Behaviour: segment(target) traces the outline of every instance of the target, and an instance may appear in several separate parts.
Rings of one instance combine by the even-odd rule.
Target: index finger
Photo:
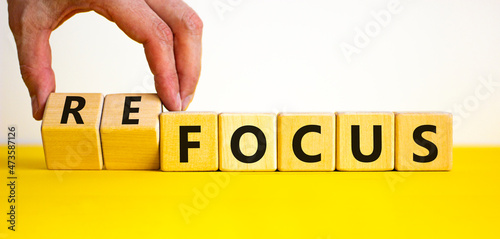
[[[186,109],[193,98],[200,74],[201,70],[201,56],[202,34],[203,22],[194,10],[181,0],[146,0],[147,4],[170,26],[174,34],[174,47],[176,66],[179,79],[180,94],[182,102],[182,110]]]
[[[173,47],[173,33],[169,27],[145,2],[139,1],[103,1],[102,6],[95,6],[95,11],[112,21],[131,38],[144,45],[146,57],[151,70],[155,77],[155,83],[158,95],[168,110],[173,111],[181,110],[181,103],[178,78],[175,63],[175,59]]]

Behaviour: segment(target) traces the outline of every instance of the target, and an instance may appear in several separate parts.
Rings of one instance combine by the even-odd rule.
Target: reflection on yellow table
[[[42,148],[22,146],[17,149],[16,222],[16,232],[8,231],[8,198],[6,153],[2,156],[1,170],[4,183],[0,202],[2,212],[0,238],[259,238],[263,237],[286,238],[348,238],[352,237],[411,238],[500,238],[500,147],[464,147],[454,148],[453,170],[449,172],[286,172],[264,172],[258,173],[127,171],[55,171],[46,169]],[[1,152],[7,151],[4,145]]]

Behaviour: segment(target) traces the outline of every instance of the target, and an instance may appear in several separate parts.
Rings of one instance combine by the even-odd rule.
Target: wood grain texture
[[[394,169],[394,114],[391,112],[387,113],[383,112],[364,113],[360,112],[347,113],[343,111],[337,114],[337,163],[336,168],[340,171],[385,171]],[[374,140],[375,126],[381,126],[381,149],[379,157],[371,162],[362,162],[354,157],[353,149],[354,151],[352,136],[353,126],[359,126],[359,147],[356,148],[364,155],[371,155],[374,151]]]
[[[99,93],[51,93],[46,104],[41,130],[44,151],[46,163],[48,169],[102,169],[103,165],[99,130],[103,101],[103,95]],[[75,116],[72,114],[68,114],[67,123],[61,123],[63,115],[63,110],[68,97],[79,97],[84,99],[85,103],[78,112],[81,117],[81,124],[77,123]],[[76,101],[69,101],[68,106],[75,110],[80,104]]]
[[[104,162],[106,169],[159,169],[159,116],[162,110],[162,102],[156,94],[110,94],[105,97],[102,120],[100,129]],[[139,97],[134,101],[130,101],[126,107],[125,102],[126,97]],[[124,116],[124,108],[134,109],[139,112],[131,111],[128,116]],[[132,123],[123,123],[123,117],[136,122]]]
[[[228,113],[223,113],[219,115],[219,163],[221,171],[275,171],[277,167],[276,148],[276,114],[270,114]],[[252,156],[250,160],[254,160],[258,159],[257,154],[262,151],[263,155],[258,161],[250,163],[244,163],[237,159],[231,147],[231,140],[236,131],[243,126],[256,127],[263,135],[263,137],[259,137],[262,143],[265,137],[265,144],[258,145],[258,139],[253,133],[244,133],[239,140],[239,148],[242,154],[249,157]],[[263,148],[264,145],[266,150],[258,151],[259,147]]]
[[[213,112],[167,112],[160,115],[161,129],[160,158],[161,166],[161,170],[166,171],[216,171],[218,167],[218,122],[217,113]],[[195,145],[189,148],[184,148],[185,160],[181,160],[181,144],[185,146],[194,143]],[[181,127],[193,127],[190,133],[181,129]],[[184,135],[184,139],[181,143],[181,130]]]
[[[453,139],[452,135],[453,129],[453,120],[451,114],[442,112],[409,112],[407,113],[396,113],[396,134],[395,169],[401,171],[419,171],[452,170],[452,155]],[[424,139],[430,142],[436,146],[437,152],[433,152],[434,150],[423,147],[415,142],[414,137],[419,137],[419,135]],[[418,162],[414,161],[414,155],[426,157],[432,153],[436,153],[436,157],[431,162]],[[435,133],[431,131],[419,131],[414,135],[417,128],[426,125],[435,127]],[[431,145],[423,143],[428,147]]]
[[[333,171],[335,167],[335,114],[329,113],[283,113],[278,115],[278,171]],[[305,158],[301,160],[294,151],[293,144],[294,138],[299,130],[314,130],[309,126],[319,126],[313,129],[320,130],[303,134],[299,134],[304,136],[295,139],[301,149],[296,150],[310,156],[320,156],[310,159],[306,159],[309,157],[299,156]],[[314,162],[319,159],[319,162]]]

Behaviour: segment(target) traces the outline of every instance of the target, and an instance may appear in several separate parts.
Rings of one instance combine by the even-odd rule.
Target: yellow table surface
[[[4,180],[0,206],[2,210],[0,238],[233,238],[348,238],[352,237],[415,238],[500,238],[500,147],[454,147],[454,166],[451,172],[289,172],[255,173],[128,171],[55,171],[46,169],[42,147],[18,146],[17,165],[16,232],[7,231],[7,178],[6,147],[2,146],[3,153],[1,170]]]

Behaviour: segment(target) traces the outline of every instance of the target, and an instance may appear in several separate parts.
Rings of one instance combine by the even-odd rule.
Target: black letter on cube
[[[61,120],[60,124],[67,124],[68,118],[70,113],[73,114],[75,120],[77,124],[84,124],[83,120],[79,112],[77,112],[84,108],[86,102],[85,98],[78,96],[67,96],[65,102],[64,106]],[[75,108],[71,108],[71,103],[74,101],[78,102],[78,104]]]
[[[436,133],[436,126],[432,125],[421,125],[414,130],[413,137],[415,142],[419,145],[425,148],[430,152],[427,156],[421,156],[414,154],[413,155],[413,161],[421,163],[426,163],[431,162],[437,158],[438,154],[438,150],[437,146],[433,143],[427,140],[422,137],[422,133],[427,131],[431,132]]]
[[[231,149],[234,156],[237,160],[243,163],[254,163],[260,160],[264,155],[266,151],[267,144],[265,136],[263,132],[259,128],[250,125],[246,125],[239,128],[234,132],[231,138]],[[248,156],[244,155],[241,151],[239,143],[242,135],[246,133],[251,133],[255,135],[257,139],[258,145],[257,150],[254,155]]]
[[[360,125],[352,125],[351,128],[352,141],[351,143],[353,155],[357,160],[361,162],[368,163],[372,162],[378,159],[381,153],[382,149],[382,125],[373,125],[373,140],[374,144],[373,151],[370,155],[364,155],[360,150]]]
[[[180,162],[183,163],[187,163],[188,161],[188,149],[191,148],[200,148],[200,142],[196,141],[188,141],[188,133],[193,132],[200,133],[201,131],[201,126],[181,126],[180,125],[179,130],[180,136],[179,134],[180,140],[179,146],[180,148]]]
[[[137,113],[139,112],[139,108],[131,108],[131,101],[140,102],[142,97],[140,96],[128,96],[124,98],[126,99],[125,100],[123,113],[122,124],[139,124],[139,119],[129,119],[130,113]]]
[[[304,162],[309,163],[320,162],[321,160],[321,154],[313,155],[309,155],[304,152],[301,146],[302,139],[304,135],[310,132],[315,132],[321,134],[321,126],[317,125],[308,125],[301,127],[295,134],[292,141],[292,145],[293,151],[296,157],[300,160]]]

